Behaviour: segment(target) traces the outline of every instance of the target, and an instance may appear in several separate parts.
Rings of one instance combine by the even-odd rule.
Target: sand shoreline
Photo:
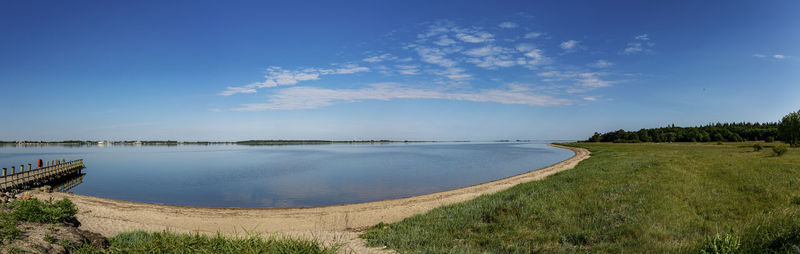
[[[267,234],[313,237],[329,242],[334,241],[346,242],[361,241],[357,237],[357,232],[381,222],[392,223],[413,215],[425,212],[440,206],[466,201],[481,195],[494,193],[524,182],[539,180],[558,172],[570,169],[589,156],[589,151],[585,149],[552,145],[561,148],[572,150],[575,155],[565,160],[549,166],[506,178],[458,189],[404,198],[362,203],[328,206],[292,208],[220,208],[161,205],[115,200],[67,193],[51,193],[35,192],[34,196],[43,199],[51,198],[59,199],[64,197],[69,198],[74,202],[80,211],[77,217],[81,223],[81,229],[99,233],[105,236],[112,236],[121,232],[134,230],[157,231],[168,230],[178,232],[221,233],[225,235],[242,235],[246,233]],[[375,251],[352,246],[357,253]]]

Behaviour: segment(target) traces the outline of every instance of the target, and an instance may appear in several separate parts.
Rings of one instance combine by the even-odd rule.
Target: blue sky
[[[800,1],[437,1],[302,2],[298,1],[4,1],[0,5],[0,118],[5,120],[0,129],[0,140],[49,140],[82,139],[133,140],[356,139],[445,140],[542,139],[584,139],[596,131],[656,127],[672,124],[687,126],[730,121],[776,121],[789,112],[800,110]]]

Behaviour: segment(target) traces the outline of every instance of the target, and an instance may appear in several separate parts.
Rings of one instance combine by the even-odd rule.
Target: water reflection
[[[0,164],[12,165],[41,158],[57,157],[82,158],[87,167],[77,184],[69,186],[68,192],[131,201],[177,205],[227,207],[281,207],[330,205],[372,201],[404,197],[454,189],[490,181],[522,173],[558,162],[572,156],[572,151],[550,147],[542,143],[502,142],[498,143],[438,143],[342,144],[277,146],[209,145],[147,146],[88,146],[74,147],[52,146],[0,146]]]

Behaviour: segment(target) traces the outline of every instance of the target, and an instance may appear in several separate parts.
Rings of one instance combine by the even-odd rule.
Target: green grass
[[[54,202],[53,200],[43,201],[34,198],[29,200],[19,200],[3,205],[3,210],[0,210],[0,242],[4,241],[11,242],[19,238],[21,231],[17,227],[20,222],[59,223],[74,221],[77,210],[69,199],[64,199]]]
[[[137,231],[117,235],[109,239],[110,245],[104,249],[90,245],[86,243],[76,246],[62,240],[46,237],[46,241],[58,243],[74,253],[335,253],[340,246],[325,246],[319,242],[310,240],[301,240],[274,236],[265,238],[256,235],[241,238],[217,236],[212,237],[196,234],[184,234],[168,232],[157,232],[153,233]],[[41,223],[68,223],[76,221],[77,209],[69,199],[41,201],[35,198],[28,200],[20,200],[4,205],[0,213],[0,247],[3,242],[8,243],[19,239],[22,232],[18,227],[19,223],[23,221]]]
[[[575,145],[588,148],[592,153],[592,157],[580,163],[576,168],[553,175],[543,180],[518,185],[508,190],[491,195],[485,195],[470,201],[442,207],[390,225],[380,225],[362,234],[370,246],[386,246],[404,253],[485,253],[576,252],[684,252],[688,253],[765,252],[793,253],[800,244],[800,152],[792,148],[780,158],[765,150],[753,152],[753,143],[697,144],[630,144],[580,143]]]
[[[109,239],[110,247],[104,250],[99,250],[86,244],[74,247],[69,246],[74,253],[310,253],[335,253],[340,246],[327,247],[315,241],[276,237],[265,238],[258,236],[252,236],[239,238],[231,237],[224,237],[220,235],[208,236],[197,234],[184,234],[169,232],[148,232],[136,231],[117,235]]]

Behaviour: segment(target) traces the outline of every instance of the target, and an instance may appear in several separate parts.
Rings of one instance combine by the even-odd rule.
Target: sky
[[[800,1],[276,1],[0,1],[0,120],[0,140],[143,140],[222,141],[255,139],[408,140],[587,139],[594,131],[635,130],[669,125],[694,126],[717,122],[773,122],[800,108]]]

